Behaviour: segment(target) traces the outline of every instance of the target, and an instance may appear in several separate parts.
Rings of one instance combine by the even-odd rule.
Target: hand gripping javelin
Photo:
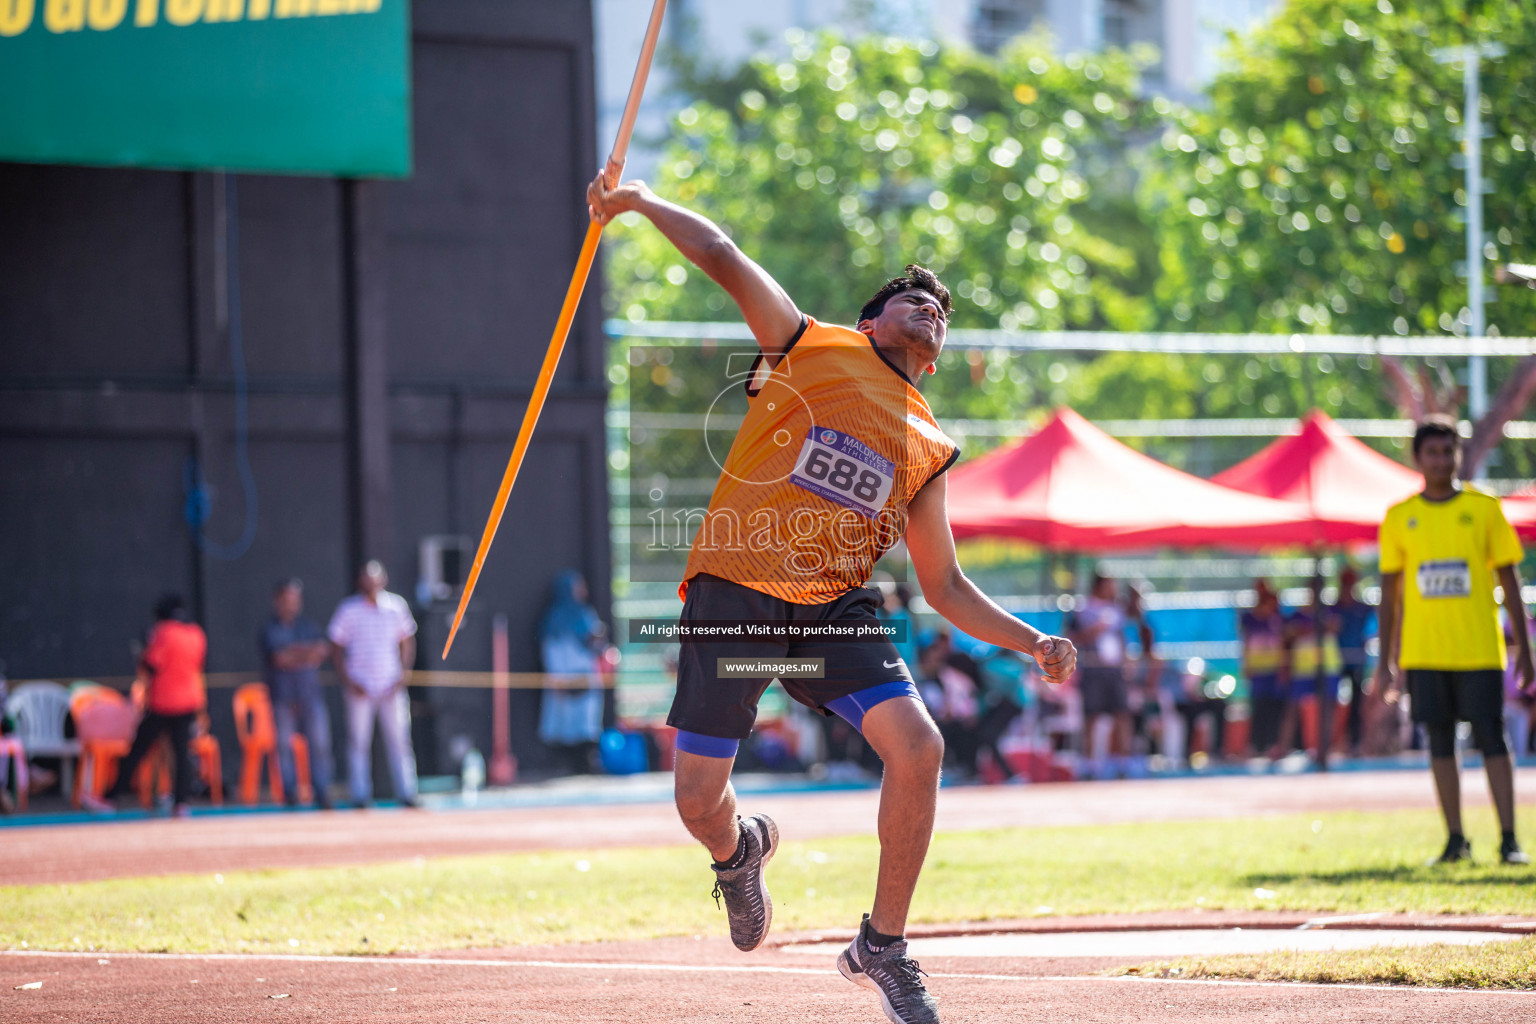
[[[543,407],[589,273],[603,228],[595,219],[590,223],[544,360],[460,599],[442,656],[447,657],[478,579]],[[609,187],[618,185],[617,174],[622,168],[657,43],[667,0],[655,0],[626,105],[609,160],[609,167],[618,169]]]

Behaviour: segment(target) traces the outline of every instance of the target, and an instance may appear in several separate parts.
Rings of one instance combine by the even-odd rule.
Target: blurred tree
[[[1181,110],[1171,119],[1140,186],[1142,205],[1159,241],[1162,273],[1155,288],[1159,329],[1365,334],[1462,334],[1467,326],[1463,211],[1468,203],[1459,159],[1463,101],[1461,69],[1436,60],[1437,48],[1494,39],[1508,49],[1505,58],[1483,65],[1484,166],[1491,188],[1483,200],[1491,236],[1485,255],[1530,263],[1536,240],[1536,175],[1532,174],[1532,146],[1536,144],[1536,21],[1524,3],[1456,3],[1449,0],[1289,0],[1272,21],[1246,38],[1232,39],[1227,71],[1211,85],[1209,110]],[[1405,414],[1460,398],[1443,387],[1446,367],[1387,366],[1388,373],[1339,361],[1354,414],[1397,401]],[[1503,421],[1522,410],[1536,380],[1536,361],[1493,360],[1490,383],[1501,392],[1473,442],[1484,446],[1502,436]],[[1489,309],[1490,333],[1536,335],[1536,293],[1504,288]],[[1526,446],[1505,444],[1505,475],[1533,473]]]
[[[791,37],[791,52],[782,59],[761,56],[727,76],[683,64],[682,77],[696,101],[679,113],[653,188],[717,221],[814,316],[850,325],[867,296],[911,261],[939,272],[956,297],[952,327],[1140,329],[1152,322],[1146,302],[1156,258],[1155,244],[1137,219],[1126,151],[1136,134],[1154,131],[1158,115],[1137,93],[1138,58],[1122,53],[1060,59],[1042,38],[1026,38],[1000,58],[882,37],[853,41],[825,34]],[[621,319],[736,320],[728,299],[651,229],[616,232],[608,257],[610,302]],[[926,386],[950,416],[1013,417],[1049,398],[1040,374],[1052,360],[1031,356],[1009,359],[956,346]]]

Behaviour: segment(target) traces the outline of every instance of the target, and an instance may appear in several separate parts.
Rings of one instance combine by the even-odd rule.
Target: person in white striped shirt
[[[358,577],[358,592],[342,602],[332,616],[327,632],[334,649],[333,663],[344,687],[349,735],[350,790],[353,803],[364,808],[372,799],[372,739],[374,720],[378,721],[393,779],[395,796],[404,806],[417,807],[417,778],[406,684],[408,670],[414,661],[416,624],[405,599],[386,590],[389,577],[381,563],[373,559],[364,566]]]

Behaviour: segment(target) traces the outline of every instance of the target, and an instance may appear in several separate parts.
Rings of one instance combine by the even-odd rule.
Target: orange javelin
[[[548,348],[506,470],[500,485],[454,617],[453,624],[442,654],[445,660],[450,650],[495,535],[545,401],[596,253],[603,226],[594,221],[590,223]],[[657,43],[667,0],[655,0],[626,105],[609,160],[610,165],[622,168]]]

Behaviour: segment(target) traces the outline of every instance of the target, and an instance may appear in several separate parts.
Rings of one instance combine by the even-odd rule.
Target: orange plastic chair
[[[129,752],[139,715],[131,703],[116,691],[100,686],[79,687],[71,696],[70,709],[81,751],[71,799],[73,806],[80,807],[82,794],[88,792],[93,796],[101,796],[115,779],[118,761]]]
[[[161,738],[145,761],[136,779],[141,804],[147,809],[153,806],[157,792],[163,794],[171,793],[173,789],[171,776],[173,752],[168,738]],[[202,779],[209,788],[210,801],[213,806],[223,806],[221,748],[216,738],[206,732],[206,718],[201,719],[203,733],[193,736],[190,742],[190,749]]]
[[[0,765],[7,758],[11,759],[15,773],[17,796],[17,807],[25,812],[28,805],[29,781],[27,757],[22,742],[14,736],[0,737]]]
[[[258,802],[263,762],[267,767],[269,788],[275,800],[282,801],[282,786],[278,761],[275,726],[269,692],[264,683],[254,682],[240,686],[233,694],[233,707],[237,736],[242,749],[242,766],[239,787],[239,799],[248,806]]]
[[[264,683],[254,682],[240,686],[234,693],[233,701],[236,729],[243,752],[239,792],[242,803],[255,804],[259,797],[262,767],[266,764],[269,788],[274,801],[283,802],[284,794],[279,765],[276,730],[269,691]],[[308,746],[303,735],[294,734],[291,747],[295,763],[297,797],[306,803],[313,799]]]
[[[302,733],[295,732],[291,738],[291,750],[294,762],[298,803],[307,804],[314,802],[314,795],[311,779],[309,753],[307,739]]]

